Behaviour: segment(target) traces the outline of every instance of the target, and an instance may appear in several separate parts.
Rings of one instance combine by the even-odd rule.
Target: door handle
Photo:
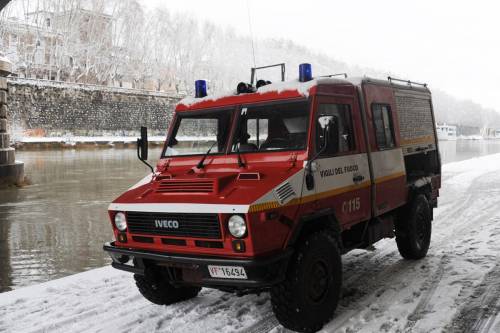
[[[353,178],[353,182],[355,182],[355,183],[363,181],[365,177],[361,175],[355,175]]]

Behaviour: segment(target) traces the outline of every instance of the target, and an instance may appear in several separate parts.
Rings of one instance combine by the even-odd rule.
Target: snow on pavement
[[[450,164],[443,166],[443,185],[439,202],[439,208],[435,210],[432,241],[428,256],[420,261],[401,260],[393,239],[380,241],[372,251],[355,250],[343,257],[344,267],[343,297],[333,320],[323,328],[323,332],[500,332],[500,153]],[[197,298],[167,307],[154,305],[144,300],[135,288],[131,274],[104,267],[45,283],[0,294],[0,332],[216,332],[286,332],[273,317],[268,294],[239,296],[204,288]]]

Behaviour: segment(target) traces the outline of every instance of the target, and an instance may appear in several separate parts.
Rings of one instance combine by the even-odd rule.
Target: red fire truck
[[[206,81],[196,81],[196,98],[186,98],[177,104],[161,156],[152,173],[109,204],[109,214],[116,240],[103,246],[112,258],[112,267],[133,273],[138,288],[144,297],[156,304],[170,304],[195,297],[203,286],[241,294],[270,290],[273,311],[282,325],[295,331],[309,332],[318,330],[332,318],[341,294],[342,276],[341,255],[353,249],[366,248],[383,238],[395,238],[400,254],[407,259],[420,259],[427,254],[431,237],[431,223],[439,192],[441,169],[431,95],[426,85],[390,78],[386,80],[331,76],[312,78],[310,64],[301,64],[299,80],[273,83],[261,79],[254,85],[256,69],[252,70],[252,83],[240,83],[235,92],[224,96],[206,96]],[[147,130],[142,128],[137,150],[140,160],[147,163]],[[285,65],[280,63],[283,79]]]

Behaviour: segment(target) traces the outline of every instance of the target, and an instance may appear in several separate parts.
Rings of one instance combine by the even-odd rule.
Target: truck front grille
[[[166,236],[175,236],[199,238],[220,239],[221,233],[218,215],[214,214],[176,213],[159,213],[137,212],[127,212],[127,222],[130,233],[159,235]]]

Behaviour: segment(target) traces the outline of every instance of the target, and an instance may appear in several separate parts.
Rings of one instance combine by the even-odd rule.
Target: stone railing
[[[24,164],[15,160],[15,149],[10,147],[10,138],[7,132],[7,117],[8,109],[7,96],[8,92],[6,76],[11,73],[11,63],[6,59],[0,56],[0,187],[2,187],[16,184],[21,185],[24,181]]]

